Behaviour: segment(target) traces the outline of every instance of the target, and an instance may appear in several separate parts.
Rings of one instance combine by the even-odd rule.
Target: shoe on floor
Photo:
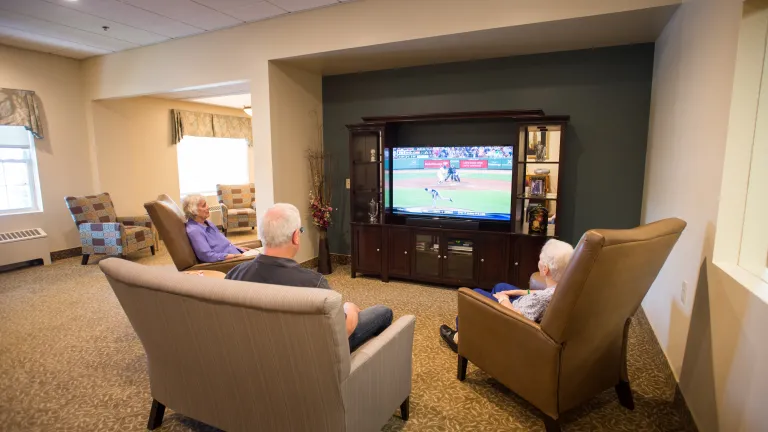
[[[458,353],[458,346],[454,339],[455,331],[446,325],[440,325],[440,334],[442,338],[455,353]]]

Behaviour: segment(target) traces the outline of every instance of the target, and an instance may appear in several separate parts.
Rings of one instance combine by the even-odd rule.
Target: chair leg
[[[149,418],[148,422],[147,429],[152,430],[158,428],[161,424],[164,416],[165,406],[157,401],[158,400],[153,399]]]
[[[87,265],[89,258],[90,255],[88,254],[83,254],[82,257],[81,265]]]
[[[631,389],[629,382],[621,380],[615,387],[615,389],[621,405],[630,410],[634,410],[634,404],[633,397]]]
[[[150,246],[150,250],[152,255],[155,255],[155,246]]]
[[[406,422],[409,418],[409,401],[410,397],[408,396],[402,404],[400,405],[401,417]]]
[[[545,428],[546,432],[561,432],[561,429],[559,420],[557,419],[552,418],[546,415],[544,415],[544,420]]]
[[[468,360],[460,355],[458,355],[457,379],[461,381],[464,381],[466,377],[466,373],[468,364]]]

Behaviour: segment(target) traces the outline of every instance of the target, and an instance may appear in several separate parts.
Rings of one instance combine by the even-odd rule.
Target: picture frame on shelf
[[[530,197],[546,197],[547,191],[547,180],[546,176],[529,176],[530,188]]]

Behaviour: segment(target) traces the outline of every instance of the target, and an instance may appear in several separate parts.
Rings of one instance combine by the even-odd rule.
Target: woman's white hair
[[[540,255],[540,261],[548,267],[550,274],[550,276],[554,281],[559,282],[567,266],[571,259],[575,249],[569,244],[559,240],[551,239],[543,246]]]
[[[301,227],[301,219],[299,211],[294,205],[283,203],[277,203],[270,207],[258,220],[258,229],[259,237],[265,247],[278,247],[290,243],[292,240],[293,233]]]
[[[195,219],[198,214],[198,204],[206,199],[201,195],[194,194],[185,196],[182,201],[182,209],[185,216],[189,219]]]

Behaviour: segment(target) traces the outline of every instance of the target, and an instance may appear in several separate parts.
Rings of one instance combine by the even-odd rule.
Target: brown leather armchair
[[[631,410],[634,406],[626,366],[627,340],[630,321],[686,225],[681,219],[671,218],[632,229],[622,230],[591,230],[584,234],[540,324],[535,323],[467,288],[460,288],[458,295],[458,312],[461,329],[458,360],[458,379],[464,381],[468,360],[544,412],[547,431],[559,431],[560,414],[582,403],[608,388],[615,387],[621,404]]]
[[[254,257],[239,257],[215,263],[201,263],[196,256],[186,233],[184,214],[178,206],[168,195],[162,194],[154,201],[146,202],[144,206],[167,248],[175,265],[179,271],[200,270],[213,270],[225,272],[239,264],[250,260]],[[258,241],[242,243],[237,245],[252,248],[261,247],[262,243]]]

